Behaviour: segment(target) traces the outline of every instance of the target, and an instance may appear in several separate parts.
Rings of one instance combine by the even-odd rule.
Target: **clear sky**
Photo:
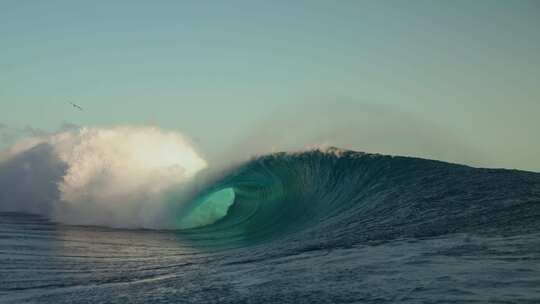
[[[280,113],[310,113],[297,110],[336,105],[342,112],[336,111],[332,119],[339,126],[341,114],[348,123],[340,125],[339,130],[353,138],[359,126],[351,113],[368,109],[381,107],[395,113],[387,117],[405,117],[419,128],[444,130],[425,137],[447,145],[432,153],[420,147],[405,150],[391,143],[402,137],[397,130],[411,124],[373,125],[373,134],[364,124],[363,131],[349,147],[374,152],[412,154],[484,166],[517,168],[540,171],[540,1],[478,1],[133,1],[42,1],[0,0],[0,124],[12,127],[28,126],[51,131],[66,122],[82,125],[156,124],[161,127],[183,131],[200,143],[201,148],[216,157],[224,147]],[[299,121],[311,123],[309,132],[325,134],[334,122],[318,125],[320,114],[305,114]],[[442,154],[436,151],[451,149],[457,141],[476,156],[462,157],[457,154]],[[73,101],[85,107],[85,112],[74,111],[66,102]],[[378,144],[366,137],[368,133],[383,137]]]

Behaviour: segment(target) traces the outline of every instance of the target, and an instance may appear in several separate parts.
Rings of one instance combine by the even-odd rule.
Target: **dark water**
[[[520,171],[478,169],[434,161],[332,150],[264,156],[241,166],[203,191],[201,197],[229,189],[234,190],[234,201],[226,216],[211,226],[179,231],[130,230],[60,225],[38,216],[18,213],[0,213],[0,302],[5,303],[540,303],[540,174]],[[229,204],[218,197],[210,204]]]

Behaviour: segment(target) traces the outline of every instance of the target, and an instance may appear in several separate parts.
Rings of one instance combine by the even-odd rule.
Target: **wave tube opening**
[[[235,192],[233,188],[228,187],[211,192],[196,199],[190,208],[179,217],[175,225],[179,229],[187,229],[210,225],[224,217],[235,201]]]

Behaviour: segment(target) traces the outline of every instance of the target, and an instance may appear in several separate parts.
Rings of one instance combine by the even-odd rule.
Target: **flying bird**
[[[83,111],[83,108],[80,106],[74,103],[70,102],[67,103],[71,104],[74,108],[76,108],[81,111]]]

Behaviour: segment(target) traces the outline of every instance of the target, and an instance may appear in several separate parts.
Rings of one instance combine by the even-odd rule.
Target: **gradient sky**
[[[203,150],[218,151],[263,121],[292,109],[318,107],[322,103],[348,104],[380,106],[442,131],[438,133],[458,141],[479,154],[476,158],[447,157],[452,161],[484,166],[540,170],[540,2],[532,1],[196,1],[38,1],[0,0],[0,123],[12,127],[30,126],[53,131],[65,122],[81,125],[155,124],[165,128],[180,130],[198,140]],[[360,140],[349,147],[374,152],[414,154],[445,159],[443,154],[401,149],[398,145],[377,146]],[[85,107],[85,112],[74,111],[66,102],[73,101]],[[354,136],[354,123],[345,131]],[[400,128],[399,123],[387,128]],[[395,141],[389,134],[387,142]]]

